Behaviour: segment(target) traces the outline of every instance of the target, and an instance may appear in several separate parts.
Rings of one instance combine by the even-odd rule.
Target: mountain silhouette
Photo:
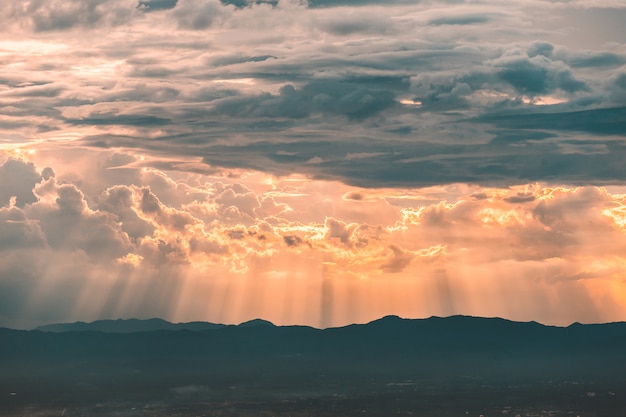
[[[152,398],[172,398],[192,394],[204,401],[242,400],[252,398],[287,398],[307,396],[363,395],[404,389],[405,385],[432,390],[433,385],[486,387],[533,386],[551,381],[559,387],[569,383],[626,384],[626,323],[587,325],[577,323],[567,327],[546,326],[535,322],[514,322],[502,319],[460,316],[411,319],[388,316],[366,324],[324,329],[301,326],[280,326],[258,319],[237,326],[195,322],[174,324],[161,320],[107,320],[88,323],[55,324],[28,331],[0,329],[0,392],[27,392],[29,402],[97,401],[101,398],[144,400]],[[0,406],[8,399],[0,396]]]
[[[79,321],[72,323],[59,323],[40,326],[35,329],[39,331],[61,333],[66,332],[89,331],[97,331],[109,333],[126,333],[141,332],[161,330],[184,330],[199,331],[216,329],[226,326],[221,324],[216,324],[204,322],[171,323],[162,319],[153,318],[143,320],[137,319],[98,320],[88,323]]]

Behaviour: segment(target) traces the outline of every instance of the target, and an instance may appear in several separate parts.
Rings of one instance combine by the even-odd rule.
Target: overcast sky
[[[27,328],[50,322],[136,317],[238,323],[258,316],[279,324],[304,324],[322,327],[369,321],[390,313],[408,317],[465,314],[556,324],[626,320],[626,0],[258,0],[16,0],[0,5],[0,326]]]

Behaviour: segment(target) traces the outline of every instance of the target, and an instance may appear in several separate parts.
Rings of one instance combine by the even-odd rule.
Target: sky
[[[259,317],[281,325],[298,324],[325,327],[367,322],[389,314],[410,318],[461,314],[563,325],[626,320],[626,24],[625,0],[18,0],[0,4],[0,327],[27,328],[53,322],[160,317],[173,321],[236,323]]]

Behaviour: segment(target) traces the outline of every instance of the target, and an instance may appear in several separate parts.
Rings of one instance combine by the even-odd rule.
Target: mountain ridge
[[[575,322],[565,326],[551,325],[545,324],[535,321],[519,321],[496,317],[488,317],[464,315],[438,316],[432,316],[425,318],[405,318],[395,315],[387,315],[365,323],[354,323],[342,326],[324,328],[302,325],[276,325],[270,321],[259,318],[252,319],[236,324],[224,324],[205,321],[171,322],[161,318],[138,319],[134,318],[103,319],[90,322],[83,321],[52,323],[35,327],[32,331],[37,331],[57,333],[84,331],[101,331],[107,333],[126,333],[165,330],[183,330],[198,331],[213,330],[228,327],[277,327],[281,328],[290,327],[305,327],[319,330],[342,329],[357,326],[365,326],[372,325],[377,326],[398,324],[403,323],[436,321],[443,320],[460,322],[466,320],[481,321],[495,323],[509,323],[539,326],[550,328],[575,328],[581,326],[602,326],[626,324],[624,321],[600,323],[583,323]]]
[[[530,322],[516,322],[503,319],[460,316],[405,319],[395,316],[387,316],[368,323],[322,329],[303,326],[277,326],[261,319],[204,330],[203,324],[184,329],[163,320],[119,320],[96,322],[96,326],[115,325],[127,330],[129,326],[162,327],[155,330],[130,332],[13,330],[0,328],[0,392],[18,392],[26,403],[101,403],[101,399],[143,401],[188,401],[179,392],[198,389],[193,400],[203,404],[207,401],[222,404],[225,399],[237,401],[256,401],[260,398],[306,398],[310,395],[327,397],[396,393],[403,390],[420,390],[425,393],[432,392],[434,386],[457,387],[479,394],[488,386],[499,386],[505,396],[513,386],[523,396],[528,386],[541,386],[546,382],[579,396],[579,385],[571,385],[571,381],[602,386],[614,393],[626,384],[626,322],[559,327]],[[0,396],[0,408],[20,399]],[[86,324],[78,322],[60,329],[84,329]]]
[[[127,333],[151,331],[166,330],[187,330],[196,331],[211,330],[227,326],[228,325],[199,321],[173,323],[160,318],[140,319],[133,318],[125,319],[107,319],[88,322],[78,321],[70,323],[53,323],[36,327],[34,331],[50,332],[57,333],[84,331],[101,331],[107,333]]]

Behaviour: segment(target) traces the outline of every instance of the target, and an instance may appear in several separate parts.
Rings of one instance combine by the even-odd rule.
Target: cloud
[[[37,199],[33,192],[33,188],[42,178],[32,163],[27,163],[20,160],[10,158],[0,165],[0,206],[8,206],[12,198],[16,199],[14,203],[17,207],[22,207],[27,204],[37,201]]]
[[[38,222],[28,219],[23,211],[16,207],[5,207],[0,209],[0,251],[18,248],[37,248],[46,244],[45,236]]]
[[[395,105],[393,94],[386,91],[367,89],[356,84],[328,81],[317,81],[306,84],[300,91],[291,85],[281,87],[278,95],[264,94],[253,97],[236,97],[223,99],[215,105],[215,113],[238,117],[279,118],[283,117],[297,119],[308,117],[316,113],[344,115],[351,119],[363,119]]]
[[[373,34],[382,35],[388,32],[395,30],[393,23],[390,19],[383,18],[378,14],[370,12],[360,11],[352,11],[347,13],[343,13],[340,17],[332,15],[326,16],[320,23],[320,28],[325,31],[340,36],[353,36],[357,34]]]
[[[141,218],[134,209],[136,191],[129,187],[123,186],[114,186],[104,191],[98,199],[98,209],[102,211],[111,213],[115,215],[120,223],[123,231],[131,238],[136,239],[151,235],[155,228],[147,221]]]
[[[5,44],[7,68],[1,93],[3,136],[42,141],[73,138],[82,145],[106,149],[123,149],[153,157],[143,166],[159,168],[166,164],[179,170],[255,169],[278,175],[295,173],[363,186],[405,187],[459,182],[513,184],[562,177],[564,182],[593,184],[604,180],[617,181],[623,174],[614,160],[621,152],[613,139],[598,137],[618,135],[623,50],[608,44],[597,49],[560,44],[560,32],[545,25],[543,2],[534,10],[514,2],[505,13],[493,4],[458,4],[454,2],[394,2],[386,7],[376,2],[311,3],[231,4],[216,1],[128,2],[131,12],[110,0],[85,5],[66,3],[76,16],[68,31],[54,30],[54,39],[41,39],[26,22],[36,14],[15,6],[10,11],[26,19],[20,32],[28,41],[10,38]],[[571,13],[592,19],[596,12],[560,3],[558,21],[572,28]],[[571,167],[580,162],[578,155],[597,155],[577,174]],[[33,2],[34,10],[52,10],[53,0]],[[115,40],[132,28],[133,40],[122,44]],[[372,155],[366,159],[351,157],[340,160],[338,152],[344,155]],[[336,19],[336,7],[342,7],[345,15],[341,22]],[[123,22],[113,18],[122,10],[128,11]],[[96,33],[104,26],[111,35],[101,36]],[[169,59],[163,50],[170,50],[177,59]],[[523,24],[525,20],[537,23],[534,28]]]
[[[207,294],[226,294],[227,283],[250,277],[267,288],[271,305],[281,305],[277,281],[291,275],[296,289],[332,275],[336,289],[353,281],[372,286],[385,300],[406,289],[407,282],[421,283],[411,291],[429,293],[428,285],[438,285],[444,267],[453,298],[457,287],[468,285],[463,276],[484,277],[486,287],[505,284],[498,268],[507,263],[514,272],[510,282],[522,282],[534,289],[563,286],[574,292],[587,285],[606,291],[602,283],[620,274],[623,249],[624,197],[596,187],[554,187],[538,184],[507,188],[486,188],[462,185],[404,190],[354,188],[337,182],[311,181],[304,178],[272,178],[269,182],[260,173],[237,177],[197,174],[182,181],[181,173],[135,168],[134,185],[107,186],[106,175],[120,172],[108,169],[98,183],[84,182],[86,194],[77,183],[67,182],[72,171],[47,163],[53,167],[32,188],[37,201],[0,209],[1,237],[0,286],[4,293],[33,302],[4,305],[6,321],[25,315],[36,321],[45,312],[60,319],[105,314],[161,315],[169,317],[180,293],[189,309],[185,314],[207,314]],[[273,318],[283,317],[276,311],[249,307],[246,314],[266,313]],[[502,305],[499,310],[462,310],[480,314],[505,314],[508,310]],[[129,159],[97,156],[115,166]],[[310,294],[303,290],[291,295],[304,303]],[[83,301],[71,310],[66,305],[70,297]],[[455,308],[469,308],[465,301],[455,298]],[[62,295],[51,288],[74,288]],[[37,165],[17,161],[37,173]],[[398,300],[396,307],[416,312]],[[166,285],[159,290],[150,286],[157,281]],[[309,324],[317,321],[302,312]],[[135,298],[151,302],[133,304]],[[548,314],[545,320],[562,320]],[[218,317],[218,306],[209,313]],[[51,162],[45,154],[34,154]],[[357,305],[367,299],[356,297]]]
[[[203,30],[210,27],[226,13],[218,0],[179,0],[176,6],[172,12],[172,16],[176,21],[179,28],[187,30]]]
[[[137,7],[142,10],[150,12],[154,11],[171,9],[177,6],[178,0],[140,0]]]
[[[393,256],[391,260],[381,266],[381,269],[386,272],[397,273],[403,271],[410,263],[413,259],[413,254],[409,253],[394,245],[393,244],[390,248],[393,254]]]
[[[54,179],[50,179],[34,189],[40,200],[28,209],[29,217],[38,220],[51,248],[63,250],[83,250],[87,255],[96,259],[105,259],[112,260],[125,255],[131,250],[131,245],[127,235],[120,229],[115,217],[109,213],[90,210],[81,191],[71,184],[55,184]]]
[[[504,198],[504,201],[514,204],[531,202],[535,200],[535,196],[529,193],[518,193],[517,195],[509,197]]]
[[[331,240],[336,239],[344,245],[350,248],[353,244],[352,239],[352,232],[353,231],[349,230],[354,228],[354,226],[350,227],[345,223],[332,218],[326,218],[325,225],[327,230],[325,235],[326,239]]]
[[[572,67],[579,68],[608,67],[615,67],[623,65],[626,63],[626,56],[606,51],[602,52],[588,51],[575,54],[570,54],[567,57],[567,61]]]
[[[25,3],[17,3],[9,8],[9,15],[32,27],[36,32],[68,30],[78,27],[114,26],[123,24],[129,21],[133,14],[134,8],[131,2],[120,0],[97,0],[86,2],[75,0],[66,1],[50,0],[38,0]]]
[[[228,5],[232,5],[239,8],[249,7],[260,4],[268,4],[274,6],[278,5],[278,0],[221,0],[222,4]]]
[[[493,122],[496,126],[508,129],[543,129],[547,131],[579,131],[591,133],[597,135],[620,135],[623,131],[621,123],[626,114],[626,107],[615,107],[577,111],[557,111],[549,113],[538,113],[484,116],[476,120]]]
[[[384,5],[405,4],[410,3],[414,0],[394,0],[390,1],[372,0],[339,0],[335,1],[331,0],[309,0],[308,3],[309,7],[315,8],[322,7],[342,7],[346,6],[357,7],[371,5]]]
[[[487,23],[490,19],[486,16],[460,16],[456,17],[442,17],[433,19],[429,21],[429,24],[437,26],[440,25],[465,25],[480,24]]]
[[[302,238],[298,236],[292,235],[287,235],[283,236],[283,238],[284,242],[288,245],[286,246],[293,247],[298,246],[304,243]]]
[[[576,79],[569,68],[563,63],[553,61],[544,55],[538,54],[534,57],[530,57],[521,51],[513,50],[505,54],[499,58],[490,62],[491,65],[497,69],[497,75],[500,79],[509,83],[520,92],[532,95],[550,93],[557,89],[570,93],[581,91],[587,89],[587,87],[584,82]]]

